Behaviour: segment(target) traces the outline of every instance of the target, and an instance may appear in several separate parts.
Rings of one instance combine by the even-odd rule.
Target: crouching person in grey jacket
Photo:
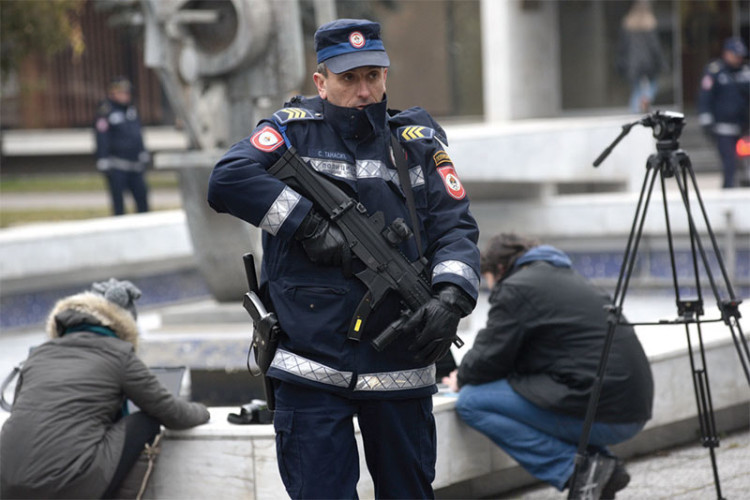
[[[153,441],[162,425],[174,429],[183,429],[206,423],[210,417],[206,406],[174,397],[157,379],[135,353],[138,339],[134,301],[141,293],[131,282],[111,280],[94,284],[92,290],[64,298],[55,305],[48,318],[47,327],[51,340],[35,348],[24,364],[17,383],[12,411],[0,434],[0,498],[112,498],[147,444]],[[127,415],[126,399],[132,400],[142,411]]]

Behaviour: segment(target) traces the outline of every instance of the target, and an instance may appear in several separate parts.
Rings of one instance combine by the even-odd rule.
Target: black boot
[[[602,491],[600,499],[605,500],[611,500],[615,499],[615,494],[626,487],[630,481],[630,477],[621,460],[617,459],[617,463],[614,471],[612,475]]]
[[[612,477],[617,464],[617,459],[598,453],[596,454],[587,456],[583,465],[578,472],[574,484],[570,486],[570,490],[569,499],[582,500],[598,500],[601,496],[605,487]]]

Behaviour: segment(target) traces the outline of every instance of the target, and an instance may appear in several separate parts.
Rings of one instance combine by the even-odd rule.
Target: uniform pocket
[[[274,411],[274,417],[273,422],[276,435],[276,447],[277,459],[280,475],[287,491],[291,498],[299,498],[301,493],[301,488],[302,482],[300,477],[301,465],[301,456],[299,450],[299,446],[293,432],[294,411],[288,410],[280,410],[278,409]]]
[[[348,288],[344,286],[305,283],[283,282],[273,298],[273,302],[282,325],[282,329],[289,337],[292,343],[307,347],[321,343],[326,345],[331,343],[331,335],[346,332],[355,308]]]

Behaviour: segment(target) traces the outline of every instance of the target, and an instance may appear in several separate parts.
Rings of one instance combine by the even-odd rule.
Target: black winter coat
[[[539,407],[582,418],[585,414],[591,388],[601,356],[608,327],[606,307],[612,301],[572,269],[555,267],[541,260],[513,271],[493,288],[490,298],[491,307],[486,326],[478,332],[474,345],[463,358],[458,373],[459,385],[477,385],[506,378],[517,393]],[[620,325],[616,328],[596,417],[597,421],[620,423],[648,420],[652,415],[653,383],[649,362],[632,327]]]

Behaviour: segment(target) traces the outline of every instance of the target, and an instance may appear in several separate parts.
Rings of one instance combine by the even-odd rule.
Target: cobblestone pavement
[[[617,500],[673,499],[688,500],[700,500],[718,498],[709,450],[698,444],[657,452],[642,457],[629,459],[625,465],[631,476],[631,480],[628,486],[616,495]],[[729,500],[740,500],[750,498],[750,430],[721,437],[720,446],[715,449],[722,497]],[[567,491],[559,492],[550,486],[536,486],[504,494],[500,499],[535,500],[561,500],[567,498]]]

